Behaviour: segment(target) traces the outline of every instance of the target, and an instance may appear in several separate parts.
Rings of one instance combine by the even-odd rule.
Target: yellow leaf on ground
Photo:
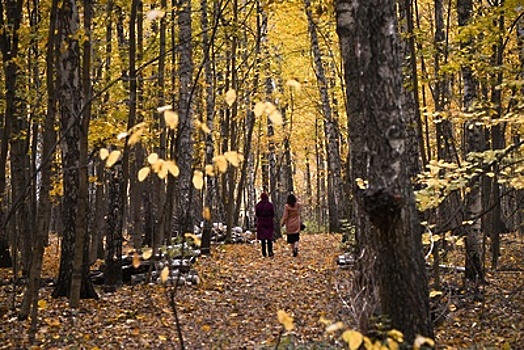
[[[39,299],[41,300],[38,300],[38,308],[42,310],[42,309],[46,309],[47,305],[47,301],[43,299]]]

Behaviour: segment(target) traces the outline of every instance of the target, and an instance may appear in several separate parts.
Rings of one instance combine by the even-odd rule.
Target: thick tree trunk
[[[351,118],[359,118],[366,127],[362,130],[367,168],[367,185],[357,194],[362,198],[359,204],[378,231],[372,243],[377,252],[378,280],[383,314],[390,319],[393,327],[402,331],[407,342],[412,342],[417,334],[433,336],[429,307],[429,294],[421,241],[420,226],[415,209],[413,191],[409,180],[406,146],[406,123],[400,107],[401,91],[401,69],[395,8],[395,0],[338,0],[337,5],[337,27],[341,41],[348,90],[356,90],[347,96],[349,111],[361,111]],[[354,144],[354,135],[350,135],[350,143]]]
[[[57,66],[58,81],[57,90],[60,109],[60,129],[63,170],[64,193],[62,201],[63,238],[61,248],[60,269],[57,284],[53,292],[53,297],[71,296],[73,265],[75,258],[75,244],[81,244],[80,249],[85,252],[83,238],[80,242],[76,241],[80,195],[80,171],[81,151],[79,141],[82,136],[82,106],[84,99],[80,74],[80,50],[79,43],[74,34],[79,30],[79,19],[75,0],[64,0],[58,12],[58,32],[64,47],[61,48]],[[81,268],[81,285],[80,298],[97,298],[86,268]]]
[[[7,158],[9,146],[12,135],[13,121],[16,120],[19,112],[16,105],[20,102],[17,93],[18,68],[14,59],[18,54],[18,44],[19,40],[18,31],[20,27],[22,15],[22,0],[8,0],[0,2],[0,27],[10,28],[11,30],[3,30],[0,34],[0,50],[2,57],[5,81],[5,113],[1,114],[0,133],[0,167],[0,241],[6,244],[0,244],[0,266],[11,267],[12,263],[11,254],[9,248],[9,240],[12,245],[14,240],[10,240],[6,228],[8,223],[6,218],[4,218],[5,209],[9,201],[9,197],[6,193],[6,186]]]

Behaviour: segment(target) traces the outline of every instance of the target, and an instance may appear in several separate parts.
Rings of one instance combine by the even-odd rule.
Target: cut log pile
[[[190,239],[186,242],[162,246],[157,253],[153,255],[150,248],[146,248],[141,250],[131,250],[122,256],[122,277],[123,283],[135,285],[135,284],[155,282],[155,283],[171,285],[198,285],[200,281],[197,271],[193,268],[193,264],[201,254],[199,247],[194,244],[195,239]],[[232,230],[232,243],[254,243],[256,240],[256,234],[248,230],[244,231],[241,227],[234,227]],[[212,229],[212,234],[211,241],[215,244],[222,244],[226,242],[227,232],[227,226],[220,223],[214,223]],[[94,284],[103,284],[105,266],[103,265],[98,269],[90,271]],[[195,226],[194,235],[197,239],[201,239],[202,233],[202,227]],[[173,241],[179,239],[174,236]]]

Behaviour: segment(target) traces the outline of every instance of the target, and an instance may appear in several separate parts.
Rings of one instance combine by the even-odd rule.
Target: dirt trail
[[[295,329],[292,334],[295,344],[328,339],[324,333],[325,327],[318,320],[322,316],[328,319],[340,320],[343,303],[336,291],[337,279],[343,278],[337,271],[336,257],[340,254],[340,235],[302,235],[299,256],[294,258],[290,249],[283,239],[276,241],[274,258],[264,258],[261,253],[259,244],[218,246],[213,249],[213,258],[202,258],[196,266],[203,279],[202,285],[196,293],[201,301],[195,305],[195,294],[186,289],[178,300],[181,311],[181,318],[189,347],[207,349],[253,349],[265,344],[274,344],[282,327],[277,321],[277,311],[281,309],[293,316],[295,320]]]

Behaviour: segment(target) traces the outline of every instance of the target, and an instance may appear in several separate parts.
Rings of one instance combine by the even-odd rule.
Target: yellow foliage
[[[231,89],[227,91],[225,98],[225,100],[228,105],[228,106],[232,106],[235,101],[236,101],[237,95],[235,90],[233,89]]]
[[[357,350],[361,345],[364,340],[364,337],[360,332],[352,330],[347,330],[342,334],[342,338],[348,345],[350,350]]]
[[[178,114],[175,112],[170,110],[166,110],[164,113],[164,119],[166,124],[169,128],[173,130],[177,127],[179,118],[178,119]]]
[[[150,168],[146,166],[146,167],[141,168],[138,173],[138,180],[141,182],[145,180],[149,174],[151,169]]]
[[[197,171],[194,172],[192,183],[196,189],[200,190],[203,188],[204,182],[203,178],[203,174],[202,172],[197,170]]]
[[[115,150],[116,151],[112,151],[108,156],[106,162],[106,167],[109,168],[113,166],[120,158],[121,154],[121,151]]]

